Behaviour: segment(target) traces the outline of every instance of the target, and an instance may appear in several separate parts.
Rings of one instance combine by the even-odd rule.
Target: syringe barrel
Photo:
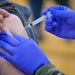
[[[32,24],[33,26],[39,23],[45,19],[46,17],[44,14],[43,16],[32,22]]]
[[[37,19],[26,26],[25,29],[28,27],[30,27],[34,26],[39,23],[45,19],[46,19],[47,16],[48,18],[52,16],[53,15],[49,12],[48,11],[47,15],[43,15],[43,16]]]

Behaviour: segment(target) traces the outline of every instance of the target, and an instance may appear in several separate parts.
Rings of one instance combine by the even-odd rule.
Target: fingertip
[[[44,9],[42,12],[43,15],[46,15],[47,13]]]
[[[42,14],[45,15],[47,14],[48,10],[48,8],[46,8],[42,10]]]
[[[50,32],[51,29],[52,31],[52,26],[45,26],[45,30],[49,32]]]
[[[56,27],[57,25],[56,21],[55,23],[54,21],[52,24],[53,27]]]

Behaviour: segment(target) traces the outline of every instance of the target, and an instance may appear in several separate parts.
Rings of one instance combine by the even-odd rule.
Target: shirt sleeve
[[[36,69],[35,75],[66,75],[64,74],[56,67],[52,64],[46,64],[42,66],[37,70]]]

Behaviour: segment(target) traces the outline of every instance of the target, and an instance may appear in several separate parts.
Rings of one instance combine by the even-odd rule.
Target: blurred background
[[[43,22],[39,24],[35,27],[34,28],[35,31],[37,36],[38,40],[40,46],[46,54],[50,61],[55,65],[63,72],[67,75],[75,75],[75,41],[73,40],[68,40],[59,38],[49,33],[44,30],[44,22]],[[32,14],[30,18],[30,21],[32,21],[38,18],[42,15],[41,13],[42,9],[46,8],[46,7],[58,4],[69,6],[71,8],[75,10],[75,0],[10,0],[19,4],[21,4],[25,6],[30,6],[31,10],[32,10]]]

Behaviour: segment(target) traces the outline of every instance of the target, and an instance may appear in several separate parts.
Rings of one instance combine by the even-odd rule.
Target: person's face
[[[20,19],[18,19],[20,18],[13,14],[10,14],[10,16],[6,18],[2,21],[3,27],[1,28],[5,27],[9,28],[10,31],[20,35],[26,38],[27,38],[27,34]],[[11,67],[9,68],[13,68],[11,65],[9,65],[9,63],[5,60],[0,57],[0,67],[5,66],[1,64],[6,63],[5,65],[8,65]],[[14,74],[10,74],[8,75],[12,75]],[[6,73],[5,75],[7,75]],[[0,48],[0,50],[1,50],[1,49]],[[14,69],[14,70],[15,70],[16,69]],[[13,72],[13,71],[12,70],[12,72]],[[18,73],[18,75],[19,75],[19,74]]]

